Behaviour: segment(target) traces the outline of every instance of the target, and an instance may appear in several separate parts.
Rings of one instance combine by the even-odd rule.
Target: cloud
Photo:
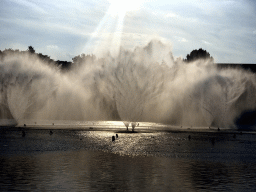
[[[256,31],[254,19],[256,15],[255,8],[253,1],[231,0],[199,0],[193,1],[183,0],[179,1],[153,0],[145,0],[145,4],[140,11],[128,12],[123,22],[123,27],[122,34],[114,33],[116,29],[107,30],[111,23],[109,19],[104,20],[106,14],[109,7],[109,2],[105,0],[96,1],[78,0],[73,1],[67,0],[58,1],[52,0],[39,1],[37,0],[0,0],[0,23],[1,29],[0,36],[2,36],[0,48],[10,47],[22,49],[27,49],[27,45],[33,45],[43,53],[49,54],[56,53],[56,56],[65,58],[68,56],[57,55],[57,52],[67,52],[73,55],[77,55],[83,53],[83,49],[88,40],[93,39],[91,46],[101,41],[121,36],[121,46],[128,48],[132,48],[135,46],[144,45],[157,34],[160,36],[173,42],[173,51],[179,55],[187,53],[193,49],[206,46],[209,51],[215,51],[216,55],[224,61],[223,54],[228,52],[235,53],[236,50],[242,51],[246,53],[254,50],[255,39]],[[101,28],[100,22],[105,21],[105,25]],[[251,54],[251,60],[255,60],[255,55]],[[228,58],[232,62],[232,56]],[[216,48],[209,45],[216,45]],[[11,43],[18,43],[21,45],[13,44]],[[221,48],[222,52],[217,52]],[[248,60],[246,56],[243,60]]]
[[[9,0],[11,1],[18,4],[22,6],[24,6],[38,13],[47,14],[47,12],[42,8],[35,3],[31,2],[32,1],[22,0]]]
[[[178,15],[172,12],[170,13],[168,13],[164,16],[167,18],[171,18],[178,17]]]
[[[188,42],[188,40],[186,38],[178,36],[174,36],[175,39],[179,42]]]
[[[61,22],[56,23],[52,22],[48,22],[48,23],[31,20],[30,19],[18,18],[10,19],[0,18],[0,22],[5,23],[11,24],[13,26],[19,26],[29,29],[29,30],[40,31],[40,33],[44,32],[45,31],[49,31],[54,32],[52,31],[58,32],[63,35],[64,34],[76,35],[81,36],[88,36],[88,34],[85,29],[84,29],[80,27],[72,26],[72,24]]]
[[[188,42],[188,40],[184,38],[182,38],[178,41],[183,42]]]
[[[207,41],[203,40],[202,41],[203,43],[208,45],[212,45],[213,44]]]
[[[45,46],[47,47],[47,49],[53,50],[51,49],[57,50],[60,48],[56,45],[49,45]]]

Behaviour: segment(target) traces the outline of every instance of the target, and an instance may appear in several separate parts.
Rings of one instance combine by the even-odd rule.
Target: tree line
[[[15,50],[10,48],[3,51],[0,50],[0,61],[3,61],[6,56],[22,55],[24,55],[28,54],[32,56],[35,56],[45,63],[49,64],[50,65],[54,65],[60,68],[60,69],[67,70],[71,68],[73,64],[74,65],[78,65],[81,64],[87,60],[89,59],[91,60],[95,60],[97,56],[93,55],[87,55],[83,54],[76,56],[73,59],[72,57],[72,62],[67,61],[63,61],[59,60],[56,61],[50,58],[50,56],[42,54],[43,53],[36,53],[34,47],[30,46],[27,47],[29,48],[25,51],[20,51],[19,49],[15,49]]]
[[[57,65],[63,69],[68,69],[70,68],[72,64],[81,64],[85,61],[89,59],[90,60],[95,60],[97,56],[93,55],[87,55],[83,54],[76,56],[73,59],[72,57],[72,62],[56,60],[58,61],[56,61],[50,58],[50,56],[46,55],[41,54],[43,53],[36,53],[36,52],[33,46],[28,46],[28,49],[25,51],[21,51],[17,49],[14,50],[10,48],[3,51],[0,50],[0,59],[3,60],[5,56],[9,55],[20,54],[28,54],[35,55],[41,60],[44,62]],[[188,63],[192,62],[198,59],[213,59],[207,51],[201,48],[197,50],[194,50],[189,54],[182,60]]]
[[[36,56],[42,61],[48,64],[57,66],[58,67],[63,70],[67,70],[76,65],[80,65],[85,62],[88,61],[92,61],[96,60],[96,56],[94,55],[87,55],[83,54],[76,56],[72,58],[72,62],[66,61],[62,61],[58,60],[56,61],[52,59],[48,55],[44,55],[41,53],[36,53],[34,47],[30,46],[29,45],[27,51],[22,51],[18,50],[18,49],[14,50],[10,48],[3,51],[0,50],[0,61],[4,61],[3,60],[7,55],[24,54],[29,54],[35,56]],[[189,64],[190,63],[200,59],[207,60],[205,59],[210,60],[214,63],[214,59],[210,54],[210,53],[205,50],[201,48],[193,50],[192,50],[189,55],[188,53],[185,59],[183,59],[184,62]],[[219,69],[220,68],[229,68],[227,67],[236,68],[242,68],[247,70],[251,70],[252,72],[256,72],[256,65],[248,64],[218,64]]]

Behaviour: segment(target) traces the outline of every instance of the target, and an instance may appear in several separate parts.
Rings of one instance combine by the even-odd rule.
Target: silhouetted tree
[[[71,69],[70,68],[72,64],[72,62],[64,61],[62,61],[58,60],[57,62],[56,60],[56,64],[62,69],[66,69],[65,70]]]
[[[190,54],[187,54],[186,59],[183,60],[186,62],[190,62],[200,59],[211,59],[213,62],[213,57],[211,57],[209,53],[205,50],[204,50],[201,48],[197,50],[193,50]]]
[[[73,58],[72,59],[74,64],[79,65],[83,63],[89,62],[93,62],[96,58],[96,56],[92,54],[93,55],[88,55],[83,54],[76,56]]]
[[[43,61],[47,63],[55,62],[54,61],[54,60],[49,57],[51,56],[45,55],[41,54],[43,53],[38,53],[37,56]]]
[[[31,54],[34,54],[35,52],[34,48],[31,46],[30,47],[29,45],[28,50]]]

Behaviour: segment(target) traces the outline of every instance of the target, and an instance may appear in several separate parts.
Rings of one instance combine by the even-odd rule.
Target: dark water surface
[[[214,133],[192,132],[165,132],[143,133],[118,133],[118,138],[112,143],[112,138],[116,133],[109,131],[57,130],[52,130],[52,135],[48,129],[39,130],[24,129],[24,133],[19,129],[0,129],[0,191],[54,191],[58,190],[67,191],[217,191],[256,191],[256,134],[239,134],[218,132]]]

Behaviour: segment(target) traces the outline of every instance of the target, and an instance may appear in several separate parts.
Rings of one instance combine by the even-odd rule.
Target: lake
[[[114,130],[103,130],[62,128],[54,129],[45,127],[41,128],[19,128],[0,128],[0,155],[0,187],[2,191],[54,191],[58,190],[67,191],[217,191],[256,191],[256,136],[254,132],[198,131],[139,131],[134,133]],[[112,142],[112,136],[115,136],[116,140]]]

